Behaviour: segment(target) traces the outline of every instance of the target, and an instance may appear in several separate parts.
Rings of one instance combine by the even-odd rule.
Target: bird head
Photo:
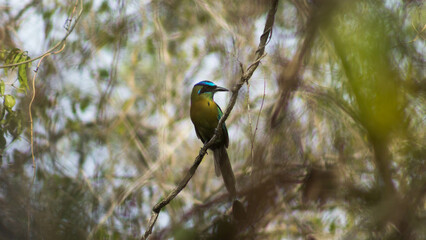
[[[223,87],[218,86],[214,83],[210,81],[205,81],[207,80],[203,81],[202,81],[194,85],[192,92],[192,95],[193,97],[200,96],[211,98],[213,98],[214,93],[218,92],[219,91],[229,91],[229,90]]]

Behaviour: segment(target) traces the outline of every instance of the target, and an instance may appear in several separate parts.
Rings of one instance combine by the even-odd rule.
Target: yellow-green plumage
[[[214,83],[207,81],[202,81],[194,86],[191,96],[191,103],[190,116],[195,128],[196,133],[203,143],[207,143],[213,136],[219,121],[223,114],[219,106],[214,102],[213,97],[214,93],[218,91],[227,91],[227,89],[216,86]],[[210,149],[213,150],[215,162],[215,170],[217,175],[222,174],[226,187],[232,198],[236,196],[235,179],[229,159],[226,149],[229,144],[229,139],[227,129],[225,123],[222,125],[220,138],[218,138]]]

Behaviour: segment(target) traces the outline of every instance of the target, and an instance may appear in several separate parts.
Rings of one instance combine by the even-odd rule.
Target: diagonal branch
[[[221,126],[226,121],[235,104],[240,90],[244,83],[248,82],[260,63],[260,60],[263,58],[266,45],[271,37],[275,14],[277,10],[278,0],[272,0],[271,7],[268,13],[263,33],[260,38],[260,42],[257,50],[256,51],[256,60],[251,64],[240,78],[239,82],[231,89],[232,93],[231,98],[223,115],[220,120],[213,136],[201,149],[192,166],[178,185],[167,197],[156,204],[153,208],[151,217],[146,231],[141,239],[143,240],[147,239],[152,232],[160,211],[174,199],[187,184],[194,174],[206,153],[208,148],[211,147],[218,137]]]

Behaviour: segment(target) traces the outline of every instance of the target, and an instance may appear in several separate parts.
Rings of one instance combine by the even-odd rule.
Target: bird
[[[212,138],[219,121],[223,115],[223,113],[219,105],[213,99],[215,93],[221,91],[229,91],[227,88],[221,87],[210,81],[204,80],[194,85],[191,95],[190,117],[194,126],[197,137],[205,144]],[[226,188],[229,193],[231,198],[235,198],[236,196],[235,178],[227,151],[229,144],[229,137],[226,125],[224,122],[221,127],[221,132],[216,140],[210,148],[213,152],[214,158],[215,172],[217,176],[222,175]]]

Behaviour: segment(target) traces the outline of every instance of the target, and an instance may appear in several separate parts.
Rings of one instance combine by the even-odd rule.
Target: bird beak
[[[217,86],[214,91],[216,92],[221,91],[229,91],[229,90],[223,87]]]

